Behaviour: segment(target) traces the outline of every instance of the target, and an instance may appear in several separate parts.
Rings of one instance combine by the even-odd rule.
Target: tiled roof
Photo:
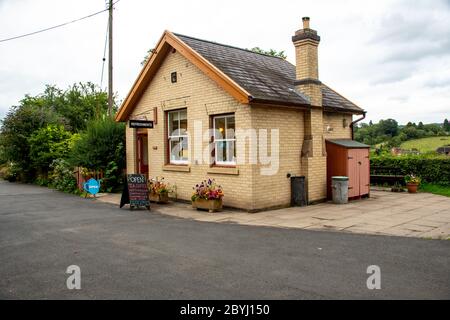
[[[343,146],[349,148],[370,148],[370,146],[353,140],[347,139],[327,139],[327,141],[337,145]]]
[[[234,81],[240,86],[252,95],[253,100],[276,104],[303,105],[310,105],[309,98],[304,95],[296,89],[294,83],[296,75],[295,66],[281,58],[270,56],[239,48],[198,39],[191,37],[178,34],[174,34],[190,47],[202,56]],[[323,103],[325,109],[329,108],[332,111],[342,111],[358,113],[362,113],[363,110],[331,89],[327,85],[322,85]]]
[[[332,110],[338,111],[343,110],[351,111],[357,113],[362,113],[364,109],[362,109],[332,89],[322,83],[322,97],[323,101],[322,102],[323,106]]]

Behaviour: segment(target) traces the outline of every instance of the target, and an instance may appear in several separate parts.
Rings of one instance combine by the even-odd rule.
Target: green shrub
[[[116,191],[120,188],[122,181],[122,173],[125,166],[125,124],[115,122],[111,117],[103,117],[105,118],[92,121],[88,123],[86,131],[80,135],[80,138],[74,143],[69,162],[75,167],[78,166],[85,168],[91,171],[101,171],[105,173],[101,186],[102,190],[107,192]]]
[[[44,174],[49,171],[49,167],[53,160],[61,158],[65,158],[70,151],[70,146],[72,137],[71,133],[65,130],[64,126],[60,125],[51,124],[37,130],[27,139],[30,146],[30,156],[33,167]]]
[[[47,175],[41,174],[39,175],[38,175],[34,182],[36,184],[40,186],[48,186],[49,184],[50,183],[48,178]]]
[[[444,185],[450,185],[450,157],[436,156],[429,154],[424,155],[417,155],[399,156],[383,155],[379,156],[373,155],[370,160],[371,166],[394,167],[399,169],[399,173],[405,175],[414,174],[420,177],[423,182]]]
[[[50,166],[52,170],[49,176],[50,186],[60,191],[71,193],[77,193],[78,189],[76,179],[73,172],[73,168],[66,160],[60,159],[55,159]]]
[[[19,180],[20,180],[21,168],[13,163],[9,163],[4,165],[3,165],[0,170],[0,178],[4,179],[10,182],[15,182]]]
[[[121,189],[123,182],[123,177],[122,173],[119,169],[118,165],[113,161],[111,161],[106,168],[104,177],[101,181],[101,190],[108,193],[122,191],[119,189]]]

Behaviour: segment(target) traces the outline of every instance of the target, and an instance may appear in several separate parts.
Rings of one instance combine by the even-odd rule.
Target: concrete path
[[[158,213],[156,205],[152,210],[120,210],[114,205],[94,201],[35,186],[4,183],[0,181],[0,299],[245,299],[450,299],[450,241],[427,240],[421,239],[278,228],[219,223],[210,223],[178,218]],[[81,290],[69,290],[65,284],[69,276],[66,271],[71,264],[81,268]],[[381,271],[381,290],[367,289],[368,266],[377,265]],[[166,207],[170,212],[177,211],[178,205]]]
[[[217,213],[211,213],[193,210],[189,204],[177,203],[171,203],[167,205],[153,205],[154,210],[160,213],[193,220],[223,223],[235,223],[245,225],[278,227],[283,228],[294,228],[316,230],[327,230],[344,232],[439,239],[450,239],[450,198],[426,193],[409,194],[378,191],[372,191],[371,198],[351,202],[345,205],[335,205],[331,203],[326,203],[300,208],[296,207],[251,214],[234,210],[227,210]],[[113,195],[100,196],[99,201],[115,204],[120,203],[120,195]]]

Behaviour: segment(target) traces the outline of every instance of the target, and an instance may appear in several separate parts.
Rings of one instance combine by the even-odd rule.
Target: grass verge
[[[435,184],[421,183],[419,190],[422,192],[426,192],[439,195],[450,197],[450,186],[444,186]]]

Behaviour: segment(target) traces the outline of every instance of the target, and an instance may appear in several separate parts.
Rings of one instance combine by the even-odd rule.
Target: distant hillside
[[[423,152],[427,152],[434,151],[438,148],[446,145],[450,145],[450,136],[441,136],[439,137],[431,137],[412,140],[406,141],[401,144],[400,148],[408,150],[412,149],[416,149],[423,153]]]
[[[386,120],[381,120],[376,124],[370,121],[369,123],[359,123],[354,129],[354,136],[357,141],[380,148],[404,147],[404,142],[426,138],[437,139],[436,144],[428,145],[429,150],[431,147],[434,151],[437,147],[441,146],[437,137],[445,137],[450,135],[450,124],[447,118],[441,123],[423,124],[422,122],[416,123],[409,122],[405,125],[399,125],[397,121],[393,119],[384,119]],[[414,146],[414,142],[412,145],[406,143],[406,146]],[[427,147],[427,143],[424,143],[423,148]]]

